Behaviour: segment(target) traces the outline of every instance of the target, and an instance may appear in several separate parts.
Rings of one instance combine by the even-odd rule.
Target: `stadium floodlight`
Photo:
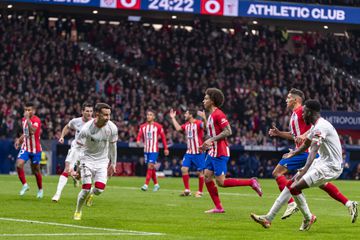
[[[328,26],[326,25],[322,26],[325,28],[323,29],[328,29]]]
[[[177,19],[177,17],[178,16],[174,15],[170,18],[175,19]]]
[[[251,22],[255,25],[259,23],[256,21]]]
[[[94,14],[98,14],[98,11],[97,10],[93,10],[92,13]]]
[[[7,8],[11,9],[13,6],[14,5],[9,4],[11,5],[7,5]]]

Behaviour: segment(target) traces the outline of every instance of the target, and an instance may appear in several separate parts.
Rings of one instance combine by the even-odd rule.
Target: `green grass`
[[[24,197],[17,196],[21,186],[16,176],[0,176],[0,183],[2,187],[0,194],[0,239],[68,239],[72,238],[79,239],[278,239],[355,239],[359,238],[360,231],[359,222],[352,224],[346,208],[341,204],[331,199],[319,188],[305,190],[310,209],[317,215],[318,220],[309,232],[298,232],[303,217],[299,213],[286,220],[280,220],[280,216],[274,221],[270,229],[264,229],[249,218],[251,212],[262,214],[266,213],[279,193],[275,180],[260,180],[265,194],[261,199],[252,189],[247,187],[219,189],[220,194],[226,214],[208,215],[202,212],[213,207],[211,200],[207,194],[202,198],[177,196],[183,188],[181,178],[172,178],[160,179],[161,190],[155,193],[151,191],[145,192],[140,191],[144,178],[114,178],[110,179],[104,193],[94,199],[94,205],[90,207],[84,207],[82,221],[76,221],[72,220],[79,188],[74,188],[70,182],[65,188],[60,202],[56,204],[51,202],[51,198],[56,188],[58,177],[44,177],[44,188],[45,194],[42,200],[36,199],[37,187],[33,176],[27,176],[31,189]],[[20,219],[95,227],[147,232],[164,233],[160,236],[126,235],[115,236],[105,235],[115,233],[108,230],[82,229],[71,227],[9,221],[3,218]],[[360,181],[336,181],[335,183],[348,198],[360,201]],[[97,233],[101,235],[93,236],[4,236],[4,234],[57,234],[60,233]],[[197,179],[191,179],[191,185],[195,191],[197,185]],[[281,215],[285,208],[280,211]]]

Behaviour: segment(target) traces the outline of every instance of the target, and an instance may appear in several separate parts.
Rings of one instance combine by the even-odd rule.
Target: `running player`
[[[310,152],[308,156],[307,161],[303,169],[296,174],[293,180],[290,180],[275,202],[267,215],[261,215],[251,214],[252,219],[260,224],[265,228],[269,228],[273,219],[279,211],[282,205],[286,204],[292,195],[301,211],[304,216],[304,219],[300,227],[299,231],[307,231],[316,220],[316,216],[311,213],[308,207],[305,197],[302,193],[302,190],[311,187],[322,186],[326,183],[339,177],[343,170],[342,148],[339,137],[334,127],[326,120],[320,116],[320,103],[316,100],[307,100],[304,107],[303,116],[305,123],[313,125],[308,135],[306,140],[299,148],[284,155],[284,159],[290,158],[300,154],[310,147]],[[353,224],[355,222],[358,214],[357,208],[357,204],[353,204],[352,219]],[[320,157],[316,158],[317,152],[319,152]]]
[[[75,138],[72,142],[65,161],[65,168],[63,172],[59,178],[59,180],[56,192],[52,199],[53,202],[58,202],[60,199],[62,191],[66,184],[67,183],[69,174],[76,180],[76,174],[75,167],[79,160],[81,148],[77,144],[77,139],[81,129],[85,123],[92,119],[93,112],[93,108],[91,104],[84,103],[82,107],[82,117],[74,118],[63,128],[61,135],[59,139],[59,143],[64,144],[64,138],[70,131],[70,129],[75,130]]]
[[[230,157],[230,152],[226,138],[232,134],[232,131],[229,123],[224,113],[219,108],[224,104],[224,96],[221,90],[216,88],[208,88],[205,93],[205,96],[203,102],[205,108],[210,114],[207,121],[207,125],[208,139],[203,143],[202,147],[204,151],[209,150],[206,160],[205,167],[205,183],[209,193],[216,208],[206,211],[205,213],[225,213],[218,194],[218,190],[213,180],[214,174],[218,186],[223,187],[251,186],[259,196],[262,196],[262,191],[260,185],[257,181],[256,178],[246,179],[225,178],[227,171],[227,163]]]
[[[146,117],[148,121],[140,126],[139,131],[137,138],[137,144],[139,147],[141,139],[143,140],[144,146],[144,155],[145,161],[148,167],[146,176],[145,183],[141,188],[141,190],[146,191],[148,190],[148,186],[151,178],[153,180],[154,184],[153,192],[159,191],[160,187],[156,175],[155,163],[156,164],[159,152],[158,143],[158,137],[161,137],[164,149],[164,155],[167,156],[169,155],[169,152],[165,135],[162,125],[156,122],[155,121],[155,112],[148,109]]]
[[[174,126],[177,131],[182,131],[185,133],[187,141],[187,149],[186,153],[183,158],[181,170],[182,172],[182,177],[185,189],[183,193],[179,196],[190,196],[191,194],[189,183],[189,169],[192,164],[196,167],[199,181],[198,190],[195,195],[195,197],[202,197],[203,193],[204,177],[203,171],[205,167],[205,154],[201,152],[200,146],[201,146],[203,142],[204,128],[204,123],[200,120],[196,119],[197,115],[197,111],[194,109],[190,109],[186,111],[184,115],[186,123],[182,125],[179,124],[176,119],[176,112],[172,108],[170,111],[170,117]],[[205,112],[203,116],[205,117]]]
[[[81,220],[82,212],[82,208],[85,201],[92,194],[99,195],[104,191],[107,181],[107,175],[111,176],[116,172],[117,152],[118,129],[114,123],[110,121],[111,109],[109,105],[104,103],[98,103],[95,107],[95,111],[96,115],[95,118],[87,122],[82,128],[78,137],[77,144],[83,147],[83,153],[80,159],[80,168],[82,183],[82,189],[78,196],[76,210],[74,214],[74,220]],[[94,188],[92,188],[92,181],[94,181]],[[109,166],[109,157],[111,162]]]
[[[291,140],[295,140],[296,148],[299,148],[305,139],[311,125],[306,124],[303,118],[303,108],[302,104],[304,99],[304,93],[300,90],[294,88],[289,91],[286,100],[287,108],[293,111],[291,117],[289,126],[290,128],[290,132],[280,131],[274,126],[269,132],[269,136],[276,136]],[[295,171],[302,168],[305,164],[308,156],[308,150],[302,153],[287,159],[281,159],[277,166],[274,168],[273,174],[281,192],[284,189],[288,181],[284,175],[291,171]],[[331,197],[345,205],[351,213],[352,206],[357,203],[349,200],[343,195],[333,183],[328,182],[321,186],[320,188],[328,193]],[[297,205],[291,197],[290,199],[287,208],[281,219],[286,219],[298,211]]]
[[[15,141],[15,147],[17,150],[22,143],[21,148],[19,152],[17,162],[16,160],[16,165],[19,179],[23,185],[19,196],[23,196],[30,188],[26,181],[24,169],[24,165],[30,158],[31,162],[31,167],[34,174],[36,178],[38,189],[37,198],[43,198],[42,177],[40,169],[41,152],[42,150],[40,141],[41,125],[41,120],[35,115],[35,108],[33,102],[27,102],[24,107],[24,116],[22,119],[22,123],[23,133],[21,137]]]

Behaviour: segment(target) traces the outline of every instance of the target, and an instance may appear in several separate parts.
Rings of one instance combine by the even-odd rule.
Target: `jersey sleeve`
[[[75,119],[73,119],[69,121],[68,126],[70,128],[74,130],[76,129],[75,124]]]
[[[117,142],[118,138],[118,128],[114,125],[113,124],[112,133],[110,137],[110,142]]]
[[[159,134],[161,137],[164,148],[164,150],[168,150],[168,149],[165,133],[163,128],[160,124],[159,129]]]
[[[317,126],[313,128],[312,128],[307,138],[313,142],[318,143],[316,144],[321,145],[326,137],[326,129],[322,128],[318,126]]]
[[[184,132],[186,128],[186,124],[182,124],[181,127],[181,128]]]
[[[140,142],[142,138],[142,128],[140,125],[138,133],[136,140],[138,142]]]
[[[219,114],[215,115],[215,117],[214,122],[218,124],[218,126],[220,126],[221,131],[226,127],[230,124],[229,123],[227,119],[225,114],[221,112]]]
[[[34,126],[37,130],[40,126],[41,128],[41,122],[39,118],[35,118],[31,121],[33,128]]]
[[[85,145],[86,138],[87,136],[88,129],[83,127],[80,132],[77,139],[77,143],[81,145]]]

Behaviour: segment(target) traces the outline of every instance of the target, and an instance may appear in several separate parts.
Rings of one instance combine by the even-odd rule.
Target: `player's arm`
[[[171,109],[169,114],[173,125],[175,127],[176,131],[182,131],[182,129],[181,125],[177,122],[176,117],[176,111],[175,111],[172,109]]]
[[[299,174],[296,179],[299,180],[308,170],[312,164],[313,162],[316,157],[318,151],[320,147],[320,144],[318,142],[314,141],[311,144],[310,150],[306,163],[304,167]]]
[[[33,124],[28,116],[27,115],[26,120],[29,130],[29,133],[32,134],[34,134],[37,129],[39,125],[39,124],[40,123],[36,122]]]
[[[163,145],[164,149],[164,155],[167,156],[169,155],[169,152],[167,143],[165,134],[163,128],[161,127],[159,135],[160,135]]]
[[[14,145],[15,149],[18,149],[23,142],[24,140],[24,134],[22,134],[19,138],[15,139],[15,141]]]
[[[63,144],[64,142],[64,137],[70,132],[70,128],[68,123],[67,126],[66,124],[62,130],[61,135],[58,141],[59,143]]]
[[[290,149],[290,152],[283,155],[283,158],[290,158],[304,152],[305,151],[310,147],[312,141],[311,140],[307,138],[305,142],[297,149],[294,151]]]
[[[81,145],[81,147],[85,145],[86,137],[87,137],[87,133],[86,129],[83,128],[81,129],[76,142],[80,147]]]
[[[211,147],[212,142],[227,138],[228,137],[232,135],[232,131],[230,125],[231,124],[229,124],[225,126],[221,133],[213,137],[209,138],[205,141],[201,147],[203,151]]]
[[[197,114],[199,116],[202,118],[203,124],[202,128],[206,128],[205,127],[207,124],[207,120],[205,111],[198,111]]]
[[[139,130],[136,140],[137,145],[139,146],[142,139],[142,135],[143,137],[142,132],[142,130],[140,126]]]
[[[302,134],[298,136],[296,136],[294,140],[296,144],[301,144],[304,140],[305,142],[305,140],[310,132],[310,128],[309,130]]]
[[[282,131],[281,131],[273,124],[271,129],[269,131],[269,135],[272,137],[278,137],[290,140],[294,140],[294,136],[290,133],[292,132]]]

